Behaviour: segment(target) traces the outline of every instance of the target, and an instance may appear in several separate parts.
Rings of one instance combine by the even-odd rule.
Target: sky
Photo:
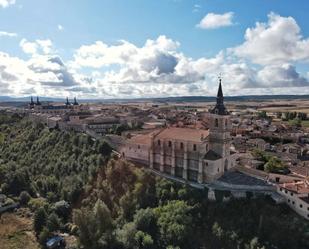
[[[309,8],[309,0],[135,0],[0,0],[0,96],[12,96],[16,97],[29,96],[96,98],[100,99],[150,97],[185,96],[214,96],[218,85],[218,76],[221,75],[224,95],[297,94],[309,94],[309,24],[307,15]]]

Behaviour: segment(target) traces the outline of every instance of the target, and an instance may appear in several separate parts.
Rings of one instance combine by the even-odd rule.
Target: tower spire
[[[38,96],[37,97],[36,105],[41,105],[41,103]]]
[[[221,115],[227,115],[229,114],[227,110],[224,105],[224,99],[222,87],[222,82],[221,73],[218,78],[219,80],[219,85],[216,100],[216,105],[210,112],[214,114]]]
[[[219,77],[219,86],[217,96],[217,98],[221,97],[219,98],[223,98],[222,83],[221,84],[222,80],[221,75]]]

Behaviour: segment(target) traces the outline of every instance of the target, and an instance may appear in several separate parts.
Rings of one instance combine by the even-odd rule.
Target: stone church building
[[[222,90],[221,79],[220,80],[216,103],[215,107],[209,111],[208,118],[209,126],[208,130],[172,127],[161,129],[145,135],[138,135],[128,140],[125,145],[121,150],[121,154],[125,159],[161,172],[190,181],[201,183],[208,183],[214,181],[224,174],[224,172],[234,167],[237,154],[230,151],[230,141],[231,143],[230,132],[231,126],[229,113],[224,105],[224,99]]]

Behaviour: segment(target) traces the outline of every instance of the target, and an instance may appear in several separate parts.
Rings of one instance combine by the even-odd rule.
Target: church
[[[220,78],[215,107],[209,111],[208,116],[209,130],[185,128],[170,127],[154,131],[149,134],[135,136],[128,140],[125,145],[121,150],[122,157],[127,160],[160,172],[194,182],[203,183],[209,183],[219,178],[227,171],[235,167],[237,154],[230,150],[231,143],[230,132],[231,126],[230,115],[224,104],[224,98],[222,88],[221,80]]]

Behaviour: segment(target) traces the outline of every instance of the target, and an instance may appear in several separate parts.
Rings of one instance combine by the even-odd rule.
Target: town
[[[133,163],[139,167],[143,167],[158,175],[199,188],[207,187],[211,190],[218,189],[231,191],[236,198],[245,198],[247,192],[268,194],[279,203],[284,202],[305,219],[309,219],[309,130],[306,126],[307,113],[298,111],[291,111],[295,106],[288,101],[284,104],[253,102],[246,106],[241,103],[225,102],[220,78],[216,103],[209,102],[203,103],[136,102],[120,103],[79,103],[75,97],[70,103],[69,97],[63,103],[41,102],[39,98],[31,99],[28,105],[21,108],[6,110],[25,114],[34,122],[42,123],[50,128],[85,133],[96,139],[103,138],[110,144],[118,156]],[[214,199],[213,191],[209,191],[208,198]]]

